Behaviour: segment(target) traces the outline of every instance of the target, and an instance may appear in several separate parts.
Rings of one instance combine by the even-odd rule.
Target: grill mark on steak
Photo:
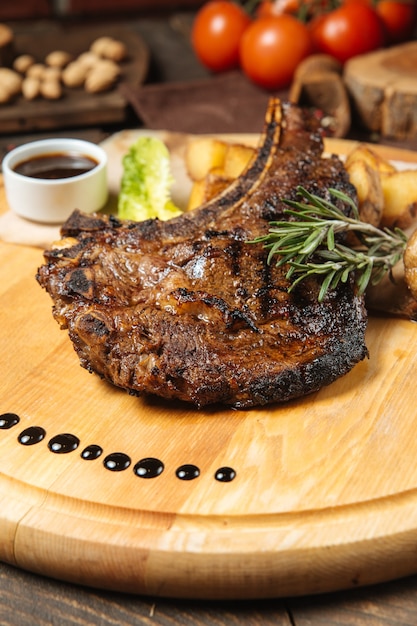
[[[357,296],[353,280],[328,292],[322,303],[318,302],[319,283],[312,278],[302,282],[289,294],[286,270],[267,263],[267,253],[261,244],[250,244],[250,240],[267,232],[271,220],[282,219],[285,198],[295,198],[297,184],[301,184],[313,193],[329,198],[328,187],[335,187],[354,197],[354,190],[338,157],[322,158],[323,145],[315,120],[309,113],[271,98],[261,144],[256,156],[242,176],[218,197],[200,208],[168,221],[150,220],[139,223],[121,221],[117,218],[97,215],[88,216],[75,211],[62,229],[63,238],[53,249],[45,251],[45,264],[38,269],[37,280],[52,295],[54,316],[62,328],[66,328],[83,367],[134,394],[149,393],[190,402],[199,407],[214,403],[243,408],[285,401],[314,392],[350,371],[353,366],[367,355],[365,343],[366,315],[363,298]]]

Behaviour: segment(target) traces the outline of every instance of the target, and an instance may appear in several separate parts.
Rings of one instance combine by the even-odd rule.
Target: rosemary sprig
[[[406,234],[400,229],[381,229],[360,220],[357,207],[349,196],[335,189],[329,189],[329,194],[351,208],[351,217],[347,216],[337,205],[330,201],[310,193],[300,185],[297,189],[297,194],[301,197],[300,201],[284,200],[288,207],[283,213],[295,219],[271,222],[268,234],[255,239],[253,243],[263,242],[265,248],[269,249],[268,264],[277,256],[276,266],[290,265],[286,276],[291,282],[289,292],[300,282],[309,276],[321,277],[322,283],[318,298],[321,302],[329,289],[335,288],[338,284],[347,282],[350,274],[354,273],[359,295],[364,293],[369,283],[377,284],[388,271],[402,258],[407,242]],[[337,236],[343,233],[353,233],[356,237],[357,245],[350,247],[346,245]]]

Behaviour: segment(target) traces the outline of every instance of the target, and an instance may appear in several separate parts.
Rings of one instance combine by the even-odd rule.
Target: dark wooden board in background
[[[0,105],[0,134],[65,128],[104,124],[121,123],[126,118],[127,101],[116,87],[110,91],[97,94],[88,94],[83,88],[71,89],[64,88],[64,96],[59,100],[37,99],[33,101],[26,101],[21,95],[8,104]],[[48,53],[54,50],[65,50],[76,56],[89,48],[94,39],[100,36],[110,36],[125,42],[130,56],[121,64],[122,72],[120,82],[131,84],[136,86],[142,84],[146,77],[149,63],[149,50],[141,37],[129,29],[106,24],[98,27],[63,26],[52,29],[40,27],[37,31],[15,31],[15,46],[17,54],[29,53],[33,55],[38,62],[42,62]]]

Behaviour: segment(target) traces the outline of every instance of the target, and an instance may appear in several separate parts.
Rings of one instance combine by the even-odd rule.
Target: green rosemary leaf
[[[357,221],[359,218],[359,213],[357,205],[355,203],[351,197],[346,195],[345,193],[338,190],[334,188],[330,188],[329,191],[332,195],[340,200],[344,203],[348,204],[351,208],[353,212],[354,217]]]
[[[346,283],[348,280],[351,270],[351,269],[349,266],[345,268],[341,275],[341,281],[342,283]]]
[[[314,230],[305,240],[303,245],[300,250],[300,253],[304,255],[309,255],[313,253],[319,246],[322,242],[325,235],[325,231]]]
[[[364,272],[358,277],[357,282],[360,296],[361,295],[365,292],[368,285],[371,279],[373,267],[373,263],[369,262],[365,267]]]
[[[334,228],[335,227],[331,226],[328,231],[327,236],[327,246],[330,251],[334,250],[335,246],[335,235]]]
[[[374,285],[378,284],[387,273],[391,273],[391,268],[387,269],[386,267],[381,267],[374,269],[373,276],[372,274],[371,284]]]
[[[334,198],[350,209],[348,216],[340,207],[330,200],[313,194],[302,187],[297,187],[297,194],[301,197],[301,201],[283,200],[288,207],[284,212],[287,219],[271,222],[269,232],[248,243],[262,243],[268,251],[267,263],[275,262],[278,267],[288,266],[286,277],[291,283],[289,291],[308,277],[314,276],[322,280],[318,298],[322,302],[329,289],[336,289],[339,283],[346,283],[352,274],[356,283],[359,294],[363,294],[370,283],[377,284],[383,277],[402,258],[407,242],[407,235],[400,229],[380,229],[359,219],[358,209],[352,199],[344,193],[335,189],[328,189],[329,196]],[[352,232],[355,236],[356,245],[348,246],[342,236]]]
[[[324,298],[330,286],[334,279],[337,275],[336,270],[331,270],[325,277],[322,283],[319,294],[318,299],[320,303]]]

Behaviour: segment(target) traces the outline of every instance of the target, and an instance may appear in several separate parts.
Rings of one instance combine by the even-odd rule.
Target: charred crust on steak
[[[97,338],[103,338],[109,335],[110,331],[105,322],[101,319],[95,316],[90,313],[86,313],[80,317],[77,321],[78,322],[77,326],[79,333],[84,333],[88,335],[93,335]]]
[[[94,274],[91,268],[76,268],[65,276],[65,282],[69,293],[78,294],[82,295],[89,300],[92,300],[94,293]]]
[[[284,199],[294,199],[299,184],[318,196],[329,197],[328,187],[340,189],[355,199],[355,192],[338,157],[322,158],[323,144],[314,116],[295,106],[271,98],[259,151],[244,173],[228,189],[202,207],[167,221],[125,222],[108,215],[84,215],[76,210],[62,228],[63,240],[44,252],[45,264],[38,269],[37,279],[53,299],[53,313],[61,328],[66,328],[83,367],[135,395],[144,393],[190,402],[199,407],[220,403],[242,409],[290,400],[316,391],[350,371],[354,365],[367,356],[365,337],[367,317],[363,298],[358,296],[353,280],[328,291],[322,303],[318,301],[320,284],[314,277],[304,281],[289,293],[285,267],[268,264],[264,246],[248,242],[268,231],[270,220],[283,219]]]

